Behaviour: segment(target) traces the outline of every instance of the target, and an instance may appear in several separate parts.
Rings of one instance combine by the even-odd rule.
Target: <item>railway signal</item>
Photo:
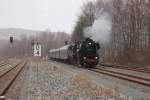
[[[9,39],[11,44],[12,42],[13,44],[13,37],[11,37]]]

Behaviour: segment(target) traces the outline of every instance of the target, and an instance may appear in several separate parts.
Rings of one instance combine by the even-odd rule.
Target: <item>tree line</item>
[[[58,48],[64,45],[66,40],[69,40],[70,39],[70,35],[66,34],[68,33],[62,32],[55,32],[47,31],[43,31],[43,32],[36,34],[38,35],[33,35],[29,36],[25,35],[25,34],[20,37],[19,39],[15,39],[15,37],[13,43],[8,42],[10,41],[5,41],[5,45],[4,43],[3,48],[1,48],[1,52],[0,53],[1,57],[23,57],[27,56],[28,57],[32,57],[33,55],[33,48],[32,44],[34,43],[34,44],[38,43],[42,45],[42,56],[47,56],[50,49]]]
[[[111,38],[109,43],[110,44],[106,46],[102,44],[101,46],[101,50],[99,51],[101,59],[101,62],[106,62],[122,64],[138,64],[145,65],[149,64],[148,58],[149,60],[150,58],[150,0],[102,0],[98,0],[94,2],[90,1],[83,5],[82,10],[81,8],[81,13],[78,17],[78,20],[74,29],[72,36],[72,41],[77,40],[81,40],[85,38],[84,35],[84,28],[88,26],[91,26],[96,18],[96,16],[101,9],[105,9],[103,10],[108,13],[111,17],[112,26],[111,31]]]

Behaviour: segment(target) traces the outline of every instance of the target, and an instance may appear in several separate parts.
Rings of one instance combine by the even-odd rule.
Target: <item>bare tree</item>
[[[94,22],[95,18],[95,15],[103,8],[112,15],[112,25],[111,44],[106,48],[101,47],[101,53],[104,55],[103,60],[108,62],[111,61],[116,63],[127,64],[131,63],[138,64],[142,64],[146,62],[146,60],[150,58],[148,54],[150,53],[150,5],[150,1],[148,0],[124,0],[126,1],[120,0],[112,0],[108,3],[103,3],[103,0],[98,0],[95,2],[89,2],[83,6],[82,11],[78,20],[72,36],[72,40],[77,39],[81,40],[80,39],[84,38],[83,32],[83,28],[90,25]]]

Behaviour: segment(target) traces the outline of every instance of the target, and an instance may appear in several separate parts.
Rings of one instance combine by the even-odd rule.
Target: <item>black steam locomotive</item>
[[[99,60],[99,56],[97,52],[100,48],[99,43],[97,43],[91,39],[90,38],[86,38],[84,41],[80,42],[75,42],[71,44],[64,46],[58,49],[53,49],[49,51],[49,58],[52,59],[66,61],[69,63],[77,65],[86,66],[96,66],[98,64]]]

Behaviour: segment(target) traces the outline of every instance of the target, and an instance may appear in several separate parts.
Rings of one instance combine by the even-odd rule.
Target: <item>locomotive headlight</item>
[[[84,57],[84,60],[86,60],[86,57]]]
[[[95,57],[95,59],[98,59],[98,57]]]
[[[90,45],[93,43],[88,43]]]

